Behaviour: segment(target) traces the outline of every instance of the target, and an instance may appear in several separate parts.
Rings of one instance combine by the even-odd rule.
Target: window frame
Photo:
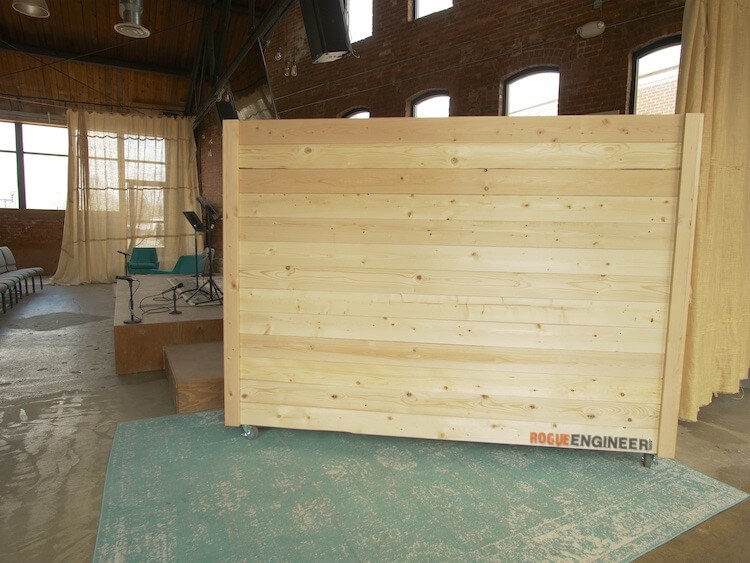
[[[416,106],[430,98],[446,96],[449,98],[449,112],[447,117],[450,117],[450,111],[451,107],[450,104],[452,101],[449,91],[446,89],[439,89],[435,90],[430,90],[417,95],[411,99],[409,107],[409,117],[416,117],[415,112]]]
[[[631,55],[630,74],[630,88],[628,106],[628,114],[635,115],[637,88],[638,78],[638,61],[643,57],[656,51],[682,43],[682,34],[678,33],[672,35],[666,36],[651,42],[643,47],[633,51]]]
[[[347,110],[340,115],[341,118],[351,118],[352,115],[362,112],[368,112],[370,118],[372,113],[369,107],[359,106],[354,108]]]
[[[554,72],[561,76],[560,70],[558,66],[550,65],[540,65],[527,68],[517,72],[507,77],[503,83],[503,93],[502,116],[508,116],[509,87],[515,82],[521,79],[537,74],[550,72]],[[560,90],[558,86],[558,111],[557,115],[559,115],[559,94]]]
[[[23,125],[28,125],[63,128],[67,130],[67,126],[40,123],[15,121],[6,121],[6,123],[12,123],[15,128],[15,150],[0,149],[0,152],[8,154],[15,154],[16,158],[18,208],[0,208],[4,209],[53,211],[65,211],[36,208],[27,208],[26,193],[25,155],[52,156],[64,156],[69,159],[69,152],[64,155],[57,153],[46,153],[35,151],[28,151],[24,149],[23,142]]]

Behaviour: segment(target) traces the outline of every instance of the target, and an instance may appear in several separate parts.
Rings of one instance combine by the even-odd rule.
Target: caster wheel
[[[647,468],[651,468],[654,458],[654,454],[643,454],[642,461],[643,466]]]
[[[251,425],[242,425],[242,434],[245,438],[249,440],[253,440],[257,438],[259,434],[259,430],[258,427]]]

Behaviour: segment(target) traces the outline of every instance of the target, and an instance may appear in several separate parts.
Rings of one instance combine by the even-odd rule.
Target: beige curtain
[[[680,411],[680,419],[695,421],[700,407],[709,403],[715,393],[738,393],[740,380],[747,377],[750,364],[750,173],[747,168],[750,149],[750,0],[687,0],[684,15],[682,49],[676,111],[705,113],[705,122],[692,280],[692,298],[689,314],[685,364]]]
[[[195,198],[198,194],[196,153],[191,121],[187,118],[127,116],[69,111],[69,186],[61,256],[52,282],[64,285],[113,282],[116,275],[123,273],[123,257],[117,250],[130,253],[134,247],[156,247],[161,269],[171,269],[179,256],[194,253],[193,229],[181,213],[188,210],[197,211]]]

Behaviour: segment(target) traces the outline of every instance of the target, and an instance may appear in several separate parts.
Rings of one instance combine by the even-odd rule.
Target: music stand
[[[183,214],[194,229],[194,245],[195,267],[195,288],[184,291],[189,291],[198,290],[200,286],[199,279],[198,257],[197,248],[198,233],[204,231],[205,227],[196,213],[192,211],[184,211]]]
[[[211,204],[202,196],[198,196],[196,199],[201,206],[204,217],[204,225],[206,236],[206,243],[208,250],[208,279],[199,287],[195,289],[188,299],[192,298],[199,292],[208,296],[207,302],[218,301],[223,303],[223,294],[213,279],[213,243],[212,234],[218,222],[221,221],[221,216]]]

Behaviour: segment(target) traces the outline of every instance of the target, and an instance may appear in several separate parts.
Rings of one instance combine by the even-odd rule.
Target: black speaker
[[[352,48],[349,37],[344,4],[344,0],[299,0],[313,63],[325,63],[340,59],[352,53]]]
[[[233,101],[216,101],[216,107],[220,120],[234,120],[238,119],[238,115],[235,107]]]

